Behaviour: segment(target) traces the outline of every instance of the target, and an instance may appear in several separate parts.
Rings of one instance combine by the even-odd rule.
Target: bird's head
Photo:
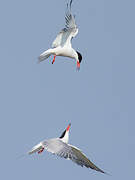
[[[71,122],[67,127],[59,138],[60,138],[63,142],[68,143],[69,137],[69,130],[71,126]]]

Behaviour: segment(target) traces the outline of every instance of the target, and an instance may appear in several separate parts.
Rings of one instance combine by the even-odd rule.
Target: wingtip
[[[71,0],[70,3],[70,9],[71,11],[71,7],[73,0]]]
[[[111,176],[112,176],[110,173],[104,172],[104,174]]]
[[[71,13],[71,9],[73,0],[69,0],[71,1],[67,3],[67,10],[70,10]]]
[[[111,176],[112,175],[100,169],[98,171],[106,175],[107,175]]]

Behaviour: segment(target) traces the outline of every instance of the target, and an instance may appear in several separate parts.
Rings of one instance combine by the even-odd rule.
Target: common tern
[[[71,0],[70,3],[71,4],[67,3],[67,11],[65,17],[65,28],[62,29],[58,34],[56,38],[53,42],[52,44],[52,48],[49,49],[43,52],[39,57],[39,62],[40,62],[46,59],[51,55],[55,55],[54,56],[52,63],[52,65],[55,61],[56,56],[62,56],[71,58],[76,60],[77,68],[78,69],[80,69],[80,64],[82,60],[82,54],[72,48],[71,40],[78,34],[78,30],[77,26],[75,22],[75,15],[74,17],[71,13],[71,9],[72,1],[74,0]]]
[[[57,155],[66,159],[70,159],[71,160],[77,164],[83,167],[84,166],[100,172],[103,173],[108,174],[99,168],[87,158],[85,154],[78,148],[72,145],[68,144],[69,136],[69,130],[71,126],[71,124],[70,123],[59,138],[54,138],[42,141],[38,144],[33,147],[28,153],[28,154],[32,154],[37,152],[39,154],[43,152],[44,150],[48,150],[47,151]]]

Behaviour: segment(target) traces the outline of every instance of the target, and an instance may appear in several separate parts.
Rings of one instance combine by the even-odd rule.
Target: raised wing
[[[78,29],[75,22],[75,15],[74,17],[71,13],[71,8],[72,0],[70,2],[70,10],[68,6],[69,6],[67,3],[67,12],[65,18],[65,23],[66,21],[65,28],[60,31],[57,36],[55,40],[53,41],[52,46],[54,48],[59,47],[57,46],[62,46],[62,47],[67,44],[69,46],[71,46],[71,39],[77,35],[78,31]]]

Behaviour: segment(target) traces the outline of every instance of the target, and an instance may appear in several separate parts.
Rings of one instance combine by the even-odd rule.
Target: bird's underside
[[[54,139],[47,140],[40,143],[32,149],[29,153],[30,154],[37,152],[39,154],[40,154],[45,150],[54,154],[58,156],[63,158],[72,160],[74,162],[78,165],[87,167],[100,172],[102,173],[106,173],[104,171],[99,168],[88,159],[81,151],[81,150],[69,144],[67,144],[63,142],[59,139],[58,138],[54,138]]]

